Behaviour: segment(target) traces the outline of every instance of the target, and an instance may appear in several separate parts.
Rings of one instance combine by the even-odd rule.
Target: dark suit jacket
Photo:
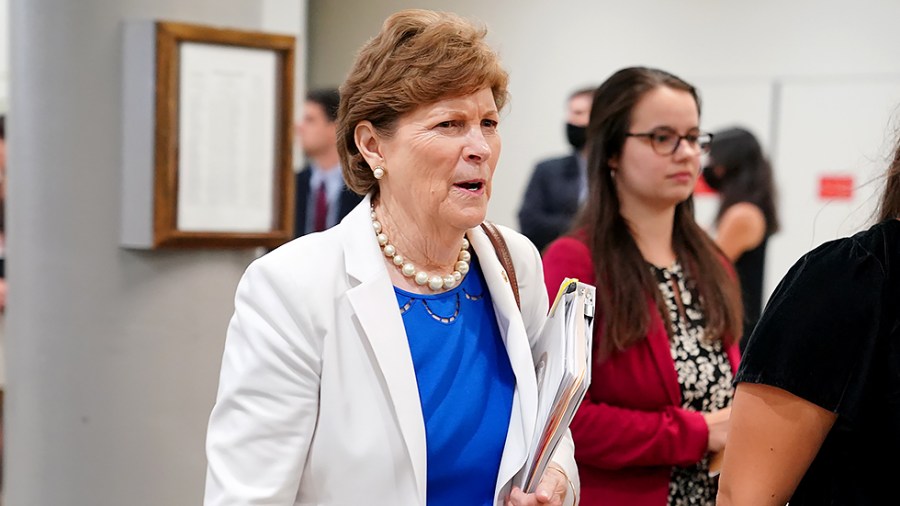
[[[306,230],[307,206],[310,190],[311,169],[307,165],[303,170],[297,173],[295,179],[296,183],[295,202],[295,237],[299,237],[310,232]],[[363,197],[354,193],[345,186],[342,191],[339,197],[338,223],[344,217],[361,201]]]
[[[578,162],[575,153],[567,156],[543,161],[536,166],[526,190],[518,216],[521,232],[531,240],[540,252],[556,238],[567,232],[579,207],[580,182]]]

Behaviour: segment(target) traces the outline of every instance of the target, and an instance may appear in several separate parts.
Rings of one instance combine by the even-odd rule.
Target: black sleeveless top
[[[769,238],[768,234],[757,247],[744,253],[735,261],[734,265],[740,281],[744,313],[744,323],[743,334],[739,344],[742,351],[760,316],[762,310],[763,288],[763,282],[765,267],[765,260],[766,248]]]

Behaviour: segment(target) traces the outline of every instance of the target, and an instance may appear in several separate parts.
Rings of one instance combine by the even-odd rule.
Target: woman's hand
[[[731,408],[729,407],[723,409],[704,414],[704,418],[709,428],[708,447],[708,451],[715,453],[724,449],[727,436],[730,425],[730,420]]]
[[[562,506],[567,494],[569,487],[569,480],[561,469],[550,465],[545,472],[534,494],[527,494],[517,487],[514,487],[506,503],[507,506],[534,506],[539,505]]]

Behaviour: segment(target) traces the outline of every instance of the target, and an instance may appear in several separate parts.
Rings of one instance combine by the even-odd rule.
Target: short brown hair
[[[326,119],[333,124],[337,119],[340,100],[339,90],[336,88],[321,88],[308,91],[306,95],[306,101],[320,105],[324,109]]]
[[[395,132],[397,120],[418,107],[436,102],[442,99],[466,95],[484,88],[490,88],[499,111],[507,101],[508,73],[501,67],[498,55],[485,42],[486,29],[450,13],[411,9],[392,14],[384,23],[380,33],[362,47],[348,76],[340,91],[341,98],[338,116],[338,146],[345,180],[349,188],[362,196],[377,188],[377,182],[355,143],[354,130],[359,122],[369,120],[381,135],[389,137]]]

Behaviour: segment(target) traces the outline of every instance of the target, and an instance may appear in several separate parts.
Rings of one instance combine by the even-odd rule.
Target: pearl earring
[[[382,179],[385,173],[385,171],[383,167],[379,165],[374,168],[373,173],[374,177],[378,180]]]

